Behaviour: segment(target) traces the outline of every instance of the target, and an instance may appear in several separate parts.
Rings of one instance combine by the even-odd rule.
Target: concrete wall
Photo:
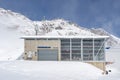
[[[106,67],[104,66],[106,66],[105,63],[106,62],[85,62],[88,63],[104,71],[106,71]]]
[[[25,40],[24,43],[25,44],[24,47],[24,59],[27,60],[27,59],[30,60],[29,55],[29,53],[32,53],[32,60],[38,60],[38,56],[37,52],[38,48],[36,47],[41,46],[50,46],[52,50],[53,49],[56,49],[57,47],[58,51],[58,60],[61,60],[61,51],[60,53],[61,49],[60,51],[61,44],[60,46],[60,40]]]

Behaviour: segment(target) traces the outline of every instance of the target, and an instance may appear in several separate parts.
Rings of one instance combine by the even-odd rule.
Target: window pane
[[[61,39],[61,60],[70,60],[70,39]]]
[[[83,60],[85,61],[89,60],[93,60],[93,40],[91,39],[84,39],[83,42]]]

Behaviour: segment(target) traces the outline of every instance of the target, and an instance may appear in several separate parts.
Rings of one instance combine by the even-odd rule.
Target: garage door
[[[38,60],[47,61],[57,61],[58,59],[58,50],[44,49],[46,50],[38,50]]]

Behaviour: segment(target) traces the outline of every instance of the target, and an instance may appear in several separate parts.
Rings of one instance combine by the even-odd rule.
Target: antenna
[[[35,24],[35,35],[38,35],[38,26],[39,25]]]

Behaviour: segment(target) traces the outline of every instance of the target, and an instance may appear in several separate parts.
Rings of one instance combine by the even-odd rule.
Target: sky
[[[113,34],[118,37],[120,37],[120,0],[0,0],[0,7],[6,9],[12,10],[12,11],[20,13],[24,15],[30,19],[35,21],[39,21],[44,19],[50,20],[60,18],[67,20],[68,20],[77,24],[83,27],[90,28],[102,28],[109,32],[109,33]]]

